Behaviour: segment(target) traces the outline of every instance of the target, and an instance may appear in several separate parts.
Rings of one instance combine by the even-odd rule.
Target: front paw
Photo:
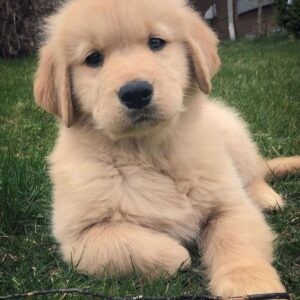
[[[268,293],[281,293],[286,291],[280,280],[278,275],[273,267],[268,265],[264,266],[249,266],[247,267],[243,266],[228,270],[224,269],[216,272],[212,278],[211,283],[211,289],[213,294],[218,296],[225,297],[233,297],[250,295]]]

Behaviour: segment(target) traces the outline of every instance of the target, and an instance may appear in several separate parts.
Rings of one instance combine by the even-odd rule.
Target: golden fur
[[[184,245],[195,240],[203,251],[203,261],[206,267],[212,293],[221,296],[235,296],[258,293],[281,292],[285,290],[272,264],[272,242],[274,237],[259,208],[271,208],[283,204],[281,199],[264,180],[268,169],[250,138],[246,126],[235,112],[221,104],[207,99],[211,86],[211,79],[219,67],[216,36],[184,1],[176,0],[149,1],[145,0],[74,0],[65,5],[48,22],[46,44],[42,47],[35,85],[35,96],[37,104],[60,117],[61,121],[59,136],[54,150],[50,157],[50,172],[54,187],[53,216],[53,233],[60,245],[64,260],[74,263],[80,271],[97,275],[107,272],[114,274],[131,272],[134,267],[150,279],[162,273],[172,275],[180,268],[189,267],[190,257]],[[122,106],[116,92],[125,83],[137,79],[147,80],[154,85],[154,101],[152,109],[144,112],[152,118],[136,124],[127,109]],[[85,59],[95,48],[105,54],[104,65],[93,69],[84,64]],[[169,41],[162,51],[152,52],[146,44],[150,35]]]

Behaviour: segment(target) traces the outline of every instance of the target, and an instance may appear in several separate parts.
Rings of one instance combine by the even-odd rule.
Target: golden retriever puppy
[[[282,204],[282,199],[263,181],[268,169],[250,138],[246,126],[236,113],[221,104],[206,100],[211,88],[211,79],[218,70],[220,63],[217,51],[217,37],[183,0],[150,1],[146,0],[71,0],[48,20],[46,41],[40,52],[40,60],[34,87],[36,102],[48,112],[56,114],[61,120],[59,136],[54,150],[50,157],[50,172],[54,187],[53,216],[53,231],[65,260],[74,264],[80,271],[97,275],[107,272],[112,274],[127,273],[135,269],[152,278],[161,274],[173,274],[179,269],[190,265],[190,256],[184,245],[195,240],[203,251],[203,261],[206,267],[212,293],[221,296],[235,296],[258,293],[281,292],[285,290],[272,264],[272,242],[274,237],[259,208],[268,208]]]

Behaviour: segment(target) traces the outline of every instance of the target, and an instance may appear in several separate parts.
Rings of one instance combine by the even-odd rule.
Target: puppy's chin
[[[102,110],[95,110],[93,117],[93,127],[97,130],[103,133],[113,141],[129,138],[143,138],[149,136],[157,135],[161,136],[176,123],[180,114],[183,110],[181,109],[177,109],[173,106],[171,111],[165,107],[162,107],[151,105],[140,110],[138,109],[125,109],[123,108],[108,117],[104,115]]]
[[[142,138],[155,135],[161,136],[165,131],[173,126],[178,118],[178,114],[172,115],[167,115],[155,113],[156,114],[145,113],[136,111],[128,112],[114,122],[111,119],[110,122],[105,124],[104,125],[100,118],[98,123],[95,117],[93,123],[95,129],[100,131],[112,140],[114,141],[128,138]]]
[[[148,119],[143,120],[141,119],[140,121],[136,122],[132,122],[129,124],[125,124],[117,129],[111,130],[105,130],[106,134],[108,135],[110,139],[115,140],[119,140],[129,138],[141,138],[152,135],[153,134],[157,134],[157,132],[162,132],[167,128],[168,128],[173,124],[174,120],[170,119],[166,120],[146,120]]]

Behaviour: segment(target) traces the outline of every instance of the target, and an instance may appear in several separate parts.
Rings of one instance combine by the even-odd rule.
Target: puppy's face
[[[47,110],[60,116],[67,126],[71,126],[73,122],[73,106],[75,101],[80,113],[90,116],[94,127],[114,139],[132,136],[142,136],[160,128],[172,125],[185,108],[184,95],[192,80],[191,76],[195,77],[202,91],[207,94],[210,89],[210,79],[217,70],[219,63],[216,47],[217,41],[214,35],[192,10],[179,0],[165,0],[159,1],[137,0],[126,1],[120,0],[76,0],[66,5],[59,13],[50,19],[47,43],[41,51],[41,58],[35,85],[36,102]]]
[[[91,113],[95,128],[105,131],[112,138],[144,134],[156,128],[169,123],[182,111],[183,93],[188,83],[188,60],[179,30],[174,27],[176,20],[176,15],[164,12],[150,1],[100,1],[96,7],[88,6],[82,10],[74,9],[72,19],[81,20],[77,30],[74,24],[69,24],[68,35],[73,38],[68,41],[69,54],[74,92],[83,112]]]

